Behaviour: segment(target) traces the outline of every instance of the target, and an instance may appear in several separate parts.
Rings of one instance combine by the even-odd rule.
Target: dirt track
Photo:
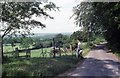
[[[120,68],[120,62],[119,62],[117,57],[113,54],[111,53],[107,53],[109,52],[105,49],[105,45],[97,45],[94,49],[93,48],[85,58],[84,62],[73,70],[60,75],[58,76],[120,76],[120,70],[119,72]]]

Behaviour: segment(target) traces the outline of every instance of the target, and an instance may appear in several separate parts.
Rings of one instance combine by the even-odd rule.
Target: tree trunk
[[[42,49],[42,57],[44,57],[43,45],[41,51]]]
[[[59,46],[59,53],[60,55],[58,56],[61,56],[61,51]]]
[[[2,61],[3,64],[3,56],[4,58],[3,53],[3,38],[0,38],[0,63]]]
[[[55,58],[55,53],[56,55],[55,50],[55,46],[53,49],[53,58]]]
[[[55,50],[55,41],[53,37],[53,58],[55,58],[55,53],[56,55]]]

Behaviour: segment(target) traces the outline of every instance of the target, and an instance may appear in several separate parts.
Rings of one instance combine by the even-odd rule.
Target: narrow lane
[[[118,59],[115,55],[111,53],[107,53],[107,49],[106,51],[105,46],[101,45],[98,45],[98,46],[89,52],[90,53],[86,56],[84,61],[83,64],[82,64],[77,67],[72,71],[68,72],[70,73],[61,74],[64,76],[120,76],[120,70],[119,72],[120,68],[120,63]]]

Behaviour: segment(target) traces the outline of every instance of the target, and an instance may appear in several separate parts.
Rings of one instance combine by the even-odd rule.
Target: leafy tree
[[[46,41],[44,42],[43,43],[43,47],[45,48],[52,47],[52,42],[50,41]]]
[[[54,18],[50,16],[47,12],[47,10],[56,10],[56,8],[58,9],[54,3],[50,2],[45,3],[41,1],[42,2],[8,2],[0,3],[1,8],[0,9],[2,13],[0,13],[0,19],[2,24],[0,29],[0,33],[1,32],[4,34],[0,34],[0,38],[1,52],[3,58],[3,39],[6,35],[11,34],[19,33],[23,35],[23,34],[27,34],[30,33],[30,30],[36,27],[39,27],[44,28],[45,26],[44,24],[39,21],[35,20],[32,18],[33,16],[40,17],[48,17],[52,19]]]
[[[91,32],[92,31],[95,33],[91,34],[91,36],[95,36],[92,34],[96,33],[94,34],[99,34],[103,33],[104,35],[104,36],[110,45],[111,46],[115,48],[119,49],[120,43],[120,36],[119,38],[120,30],[120,23],[119,25],[120,21],[119,22],[120,18],[120,3],[118,2],[113,2],[115,3],[110,2],[106,2],[98,3],[100,2],[92,3],[87,2],[83,2],[81,3],[75,7],[74,8],[74,15],[76,15],[75,21],[76,19],[76,24],[80,25],[78,26],[83,26],[85,28],[90,28]],[[86,29],[88,30],[89,30],[89,29]],[[89,32],[88,34],[90,34]]]
[[[120,10],[119,12],[120,8],[120,3],[119,2],[115,2],[113,3],[94,3],[93,6],[95,9],[95,13],[94,14],[98,19],[99,24],[102,25],[102,26],[104,33],[103,33],[105,37],[105,38],[108,42],[108,44],[112,47],[114,48],[112,49],[120,50],[120,35],[119,37],[120,31],[120,20],[119,22],[120,18]]]
[[[95,35],[101,34],[102,33],[102,29],[101,24],[98,24],[100,23],[96,20],[96,16],[94,14],[95,10],[94,12],[94,7],[91,5],[95,4],[91,2],[83,2],[77,5],[78,6],[73,7],[73,11],[74,13],[72,17],[75,16],[75,24],[83,28],[81,33],[83,34],[84,38],[88,39],[86,40],[89,41],[95,37]]]
[[[15,37],[9,36],[11,37],[5,37],[3,41],[4,44],[11,44],[12,42],[15,43],[20,43],[20,37]]]
[[[22,48],[29,49],[29,48],[33,43],[33,42],[32,38],[28,37],[24,37],[22,38],[21,39],[21,43],[20,44]]]
[[[34,49],[38,49],[41,48],[42,43],[41,42],[40,38],[38,37],[34,37],[32,38],[33,40],[33,45],[32,45]]]
[[[57,34],[54,38],[55,39],[55,43],[56,47],[63,47],[63,44],[67,43],[68,37],[65,35],[61,34]]]
[[[55,46],[58,47],[62,47],[63,41],[63,35],[62,34],[58,34],[54,37],[55,41]]]
[[[80,41],[87,41],[87,38],[85,33],[83,32],[85,31],[77,31],[73,32],[73,34],[69,37],[73,40],[75,40],[79,38],[80,39],[82,40]]]

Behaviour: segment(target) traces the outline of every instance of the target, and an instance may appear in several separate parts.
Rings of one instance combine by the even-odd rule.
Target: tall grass
[[[83,56],[85,56],[89,53],[90,49],[90,45],[86,42],[85,42],[81,44],[81,48],[83,49]]]
[[[8,76],[54,76],[60,74],[62,72],[63,72],[68,69],[75,66],[75,64],[81,59],[78,59],[74,56],[68,55],[70,56],[63,56],[55,58],[10,58],[9,60],[7,59],[5,63],[3,65],[3,77]]]

